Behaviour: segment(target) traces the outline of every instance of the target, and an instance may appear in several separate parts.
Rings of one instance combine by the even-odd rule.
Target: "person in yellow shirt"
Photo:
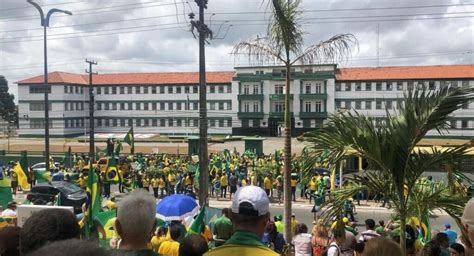
[[[267,175],[264,179],[264,188],[267,195],[268,196],[270,196],[270,192],[272,188],[273,184],[271,179],[270,176],[271,175]]]
[[[176,185],[176,175],[173,173],[169,172],[167,179],[168,179],[168,191],[167,195],[169,195],[174,194],[174,190]]]
[[[292,213],[291,218],[291,230],[293,235],[295,232],[296,225],[299,223],[296,219],[295,213]]]
[[[226,198],[228,183],[228,179],[226,174],[223,174],[221,178],[220,177],[221,187],[221,197]]]
[[[167,240],[166,235],[168,231],[168,229],[164,227],[161,227],[157,228],[155,233],[150,242],[153,250],[156,253],[158,253],[160,247],[163,242]]]
[[[147,190],[148,192],[149,190],[150,182],[150,178],[149,180],[148,176],[144,176],[142,179],[142,185],[143,189]]]
[[[159,177],[158,180],[158,185],[160,192],[160,197],[162,198],[164,194],[165,187],[165,183],[162,177]]]
[[[159,181],[158,177],[156,175],[155,177],[151,179],[151,185],[154,193],[154,197],[157,198],[158,198]]]
[[[169,229],[169,234],[171,239],[162,242],[159,247],[158,252],[159,255],[178,256],[179,256],[179,242],[177,242],[181,232],[177,225],[172,225]]]
[[[298,178],[297,174],[292,174],[291,177],[291,182],[290,180],[291,186],[292,201],[294,201],[295,203],[296,199],[296,187],[298,182]]]

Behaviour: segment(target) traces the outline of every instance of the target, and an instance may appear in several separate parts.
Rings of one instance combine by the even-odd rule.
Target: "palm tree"
[[[384,126],[378,126],[373,118],[364,116],[358,112],[332,116],[326,126],[320,129],[304,134],[302,139],[311,143],[311,152],[314,157],[322,155],[325,150],[329,149],[331,153],[328,159],[331,165],[335,165],[344,159],[353,156],[359,156],[365,158],[370,166],[366,169],[373,170],[362,174],[357,174],[350,179],[355,186],[332,193],[333,197],[328,201],[329,207],[326,216],[340,213],[343,201],[357,192],[366,189],[389,196],[393,202],[395,211],[399,214],[401,227],[400,236],[401,246],[405,250],[405,226],[407,218],[418,200],[428,203],[435,198],[440,200],[430,202],[435,206],[441,207],[454,217],[459,213],[459,209],[452,209],[457,204],[450,201],[444,201],[440,195],[446,195],[447,191],[443,189],[436,190],[438,194],[429,194],[423,199],[416,196],[420,192],[417,186],[423,173],[444,164],[448,164],[461,161],[469,147],[467,144],[455,147],[443,148],[432,147],[420,148],[415,148],[428,131],[435,130],[442,134],[449,127],[448,120],[451,114],[465,103],[474,98],[474,93],[460,89],[450,89],[444,88],[437,91],[427,91],[423,89],[416,89],[405,94],[403,101],[398,110],[386,110],[387,115]],[[458,205],[465,201],[456,197]]]
[[[303,38],[304,32],[300,23],[300,19],[302,12],[298,10],[301,0],[271,0],[271,7],[272,13],[270,22],[266,33],[266,37],[240,42],[234,48],[232,54],[237,55],[243,54],[258,61],[278,62],[284,64],[286,71],[285,76],[285,84],[284,137],[284,205],[285,237],[286,241],[291,241],[291,225],[290,221],[291,213],[291,129],[290,106],[290,96],[291,66],[297,63],[308,64],[317,62],[332,61],[339,61],[350,55],[352,45],[357,43],[356,38],[351,34],[342,34],[336,35],[325,41],[321,41],[303,49]]]

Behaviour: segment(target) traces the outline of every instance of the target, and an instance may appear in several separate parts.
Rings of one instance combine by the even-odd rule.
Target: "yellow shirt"
[[[264,188],[267,189],[272,189],[272,184],[273,186],[271,179],[267,177],[265,177],[264,180]]]
[[[262,246],[251,246],[243,245],[229,244],[225,244],[207,252],[203,256],[223,256],[221,255],[230,256],[252,256],[256,255],[261,256],[278,256],[279,254],[273,251],[269,248]]]
[[[317,190],[317,183],[316,178],[313,177],[310,181],[309,184],[309,189],[313,191]]]
[[[293,179],[291,179],[291,187],[296,187],[297,185],[297,180]]]
[[[150,242],[152,247],[152,248],[155,253],[158,253],[160,246],[165,240],[166,242],[166,236],[160,236],[162,237],[154,236],[153,237]]]
[[[179,256],[179,245],[181,245],[177,242],[172,240],[170,240],[162,242],[158,250],[158,254],[163,255],[175,256]]]
[[[220,178],[221,186],[225,187],[223,186],[228,186],[228,182],[227,175],[224,175]]]
[[[154,178],[151,180],[151,184],[153,188],[158,188],[159,186],[159,180],[158,178]]]
[[[165,184],[163,179],[161,178],[159,178],[158,182],[158,186],[160,189],[165,187]]]
[[[143,178],[145,179],[142,179],[142,184],[144,188],[145,188],[149,187],[150,183],[150,182],[147,178]]]
[[[190,176],[187,176],[185,180],[185,186],[193,185],[192,184],[192,180]]]
[[[168,173],[168,181],[171,185],[175,186],[173,185],[176,185],[176,177],[175,175],[170,173],[169,175]]]

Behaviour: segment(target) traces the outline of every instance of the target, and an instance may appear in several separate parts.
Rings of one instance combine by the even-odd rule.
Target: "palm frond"
[[[287,60],[291,57],[286,55],[290,53],[299,54],[301,51],[301,47],[303,43],[303,30],[300,21],[300,19],[302,12],[298,10],[299,5],[301,1],[299,0],[272,0],[272,10],[273,14],[267,32],[267,36],[270,41],[274,42],[274,46],[280,51],[285,48],[285,57]]]
[[[342,62],[351,55],[353,46],[358,46],[358,42],[355,36],[351,34],[338,34],[325,41],[322,41],[308,47],[298,56],[293,60],[292,64],[299,62],[303,64],[316,63],[325,63],[329,62],[334,63]]]
[[[249,61],[255,60],[259,62],[263,62],[274,61],[283,62],[287,61],[283,58],[281,50],[271,46],[273,46],[272,42],[265,38],[258,38],[248,41],[242,41],[235,45],[231,53],[235,56],[242,55],[242,54],[248,56]]]

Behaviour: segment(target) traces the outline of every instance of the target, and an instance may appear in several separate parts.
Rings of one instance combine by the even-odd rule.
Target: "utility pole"
[[[86,58],[86,63],[90,64],[89,65],[89,69],[87,70],[86,68],[85,72],[89,74],[89,143],[90,147],[89,152],[89,160],[92,164],[95,160],[95,154],[94,133],[95,135],[94,128],[94,100],[93,79],[93,74],[98,74],[97,72],[93,72],[92,70],[92,66],[97,64],[97,62],[92,60],[87,60]]]
[[[199,143],[199,167],[200,171],[199,186],[199,204],[202,206],[208,205],[208,184],[209,180],[208,161],[208,145],[207,132],[208,128],[207,121],[206,73],[205,60],[205,48],[206,38],[212,39],[212,32],[204,22],[204,11],[207,7],[208,0],[195,0],[195,1],[199,7],[199,20],[197,21],[193,20],[195,14],[191,13],[189,15],[191,22],[192,30],[197,29],[199,33],[199,117],[200,115],[199,132],[200,136]]]

